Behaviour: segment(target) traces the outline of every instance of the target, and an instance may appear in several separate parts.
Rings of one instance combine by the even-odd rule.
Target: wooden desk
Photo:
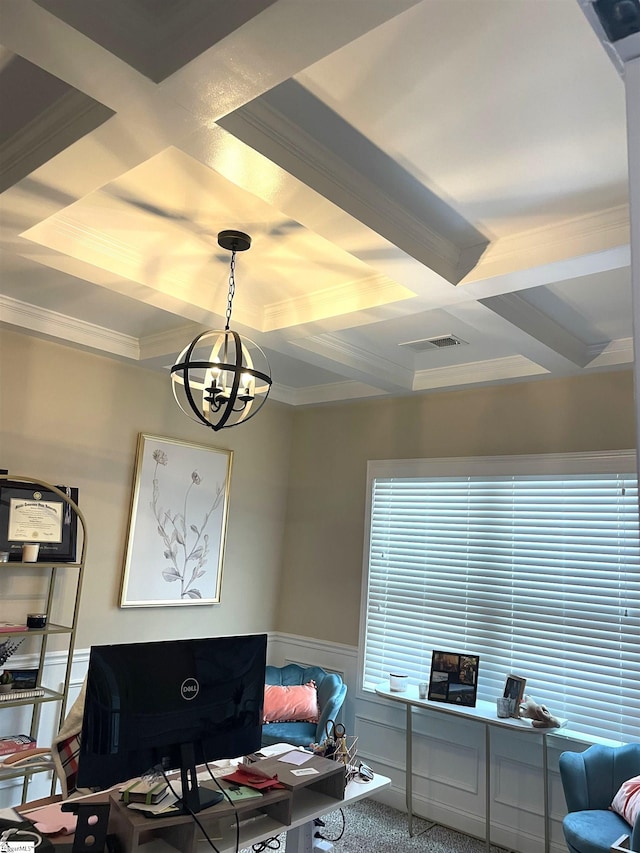
[[[279,778],[285,783],[290,782],[290,788],[269,792],[259,799],[237,802],[234,808],[224,801],[196,815],[207,830],[218,836],[214,841],[220,853],[234,853],[236,837],[236,812],[240,820],[240,847],[248,847],[267,838],[287,832],[287,853],[302,853],[311,849],[314,819],[346,805],[368,797],[391,784],[390,779],[377,773],[371,782],[351,781],[345,787],[342,765],[315,757],[309,760],[319,768],[319,775],[311,777],[290,776],[292,767],[280,763],[277,768]],[[198,827],[190,814],[156,819],[149,819],[127,807],[113,794],[108,832],[117,835],[126,853],[166,853],[171,850],[180,853],[210,853],[211,848],[203,837],[199,837]],[[74,836],[52,837],[57,853],[70,853]],[[60,800],[60,796],[24,804],[17,809],[22,812]],[[108,795],[103,793],[91,796],[90,801],[103,802]],[[264,759],[263,766],[276,759]]]
[[[376,694],[404,705],[406,709],[406,802],[407,806],[409,834],[413,836],[412,753],[412,713],[414,708],[433,711],[471,720],[483,724],[485,731],[485,819],[486,850],[490,852],[491,806],[491,774],[490,769],[491,747],[491,728],[501,728],[520,732],[527,735],[536,734],[542,737],[543,771],[544,827],[544,852],[549,853],[550,845],[547,734],[557,733],[558,728],[534,728],[529,720],[497,717],[495,704],[486,701],[478,700],[475,707],[466,707],[419,698],[417,688],[410,685],[405,692],[392,692],[387,682],[376,687]]]
[[[316,756],[303,766],[317,766],[319,775],[300,777],[291,776],[292,766],[277,762],[275,758],[262,760],[258,765],[271,772],[275,772],[288,789],[268,792],[260,798],[235,803],[235,808],[225,801],[198,813],[197,817],[221,853],[234,853],[236,842],[236,812],[240,821],[240,847],[242,848],[287,831],[287,853],[300,853],[311,848],[314,819],[363,798],[390,785],[390,779],[377,775],[369,783],[351,782],[344,788],[344,768],[339,764]],[[112,798],[110,829],[119,839],[126,853],[165,853],[169,850],[185,853],[204,853],[211,850],[192,817],[187,815],[150,819],[127,807],[118,799]]]

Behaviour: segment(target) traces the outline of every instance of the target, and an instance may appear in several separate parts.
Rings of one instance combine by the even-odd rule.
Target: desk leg
[[[407,703],[406,710],[406,774],[405,785],[406,801],[408,820],[408,830],[411,838],[413,835],[413,813],[412,804],[413,800],[412,789],[412,708],[411,704]]]
[[[313,853],[313,833],[314,823],[311,821],[286,832],[285,853]]]
[[[544,849],[545,853],[549,853],[550,847],[550,817],[549,794],[548,765],[547,738],[544,732],[542,736],[543,746],[543,781],[544,803]]]
[[[485,727],[485,818],[486,844],[486,850],[490,853],[491,845],[490,834],[491,836],[491,810],[490,806],[491,802],[491,758],[490,725],[486,724]]]

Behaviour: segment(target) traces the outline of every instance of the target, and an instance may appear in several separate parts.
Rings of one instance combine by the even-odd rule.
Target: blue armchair
[[[563,828],[566,842],[570,853],[610,853],[611,845],[624,834],[630,836],[630,851],[640,851],[640,819],[633,828],[617,814],[608,808],[623,782],[640,774],[640,742],[619,747],[592,745],[581,753],[565,752],[560,755],[559,762],[560,774],[569,813],[563,819]]]
[[[284,667],[266,666],[266,683],[274,685],[299,685],[314,681],[316,685],[319,710],[319,723],[295,722],[275,722],[264,724],[262,730],[262,746],[270,745],[281,742],[301,746],[307,746],[314,742],[321,742],[325,736],[325,727],[328,720],[336,720],[346,696],[347,688],[340,676],[334,673],[329,673],[317,666],[303,667],[296,664],[289,664]]]

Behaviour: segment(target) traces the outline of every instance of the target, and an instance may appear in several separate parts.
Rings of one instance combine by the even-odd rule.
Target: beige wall
[[[632,371],[624,371],[563,380],[546,380],[411,397],[296,411],[294,418],[292,461],[284,555],[284,566],[278,624],[280,631],[353,645],[358,643],[362,566],[367,460],[380,459],[517,454],[624,449],[636,446]]]
[[[85,648],[93,643],[240,633],[274,630],[282,556],[281,552],[288,479],[292,421],[291,409],[270,401],[257,418],[236,429],[215,433],[188,420],[174,403],[168,376],[3,329],[0,335],[0,465],[11,473],[79,487],[79,502],[87,520],[89,533],[87,568],[80,615],[77,648]],[[138,432],[180,439],[234,450],[227,545],[220,605],[207,606],[119,609],[118,602]]]
[[[360,606],[366,467],[369,459],[515,454],[629,448],[635,445],[632,371],[598,374],[571,380],[547,380],[403,398],[294,410],[270,400],[257,418],[239,428],[215,433],[189,421],[176,407],[165,375],[3,329],[0,340],[0,465],[15,473],[78,486],[90,533],[88,561],[79,625],[78,648],[87,648],[91,643],[274,630],[356,646]],[[234,450],[228,536],[220,606],[119,609],[118,600],[138,432],[177,438]]]

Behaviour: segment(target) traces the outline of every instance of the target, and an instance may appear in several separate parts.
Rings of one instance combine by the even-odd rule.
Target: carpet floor
[[[414,836],[409,838],[406,814],[386,805],[370,800],[364,800],[344,807],[345,825],[339,810],[324,816],[325,826],[316,828],[325,839],[332,842],[336,853],[359,853],[364,850],[373,853],[439,853],[486,853],[486,842],[479,840],[415,817],[413,822]],[[279,836],[279,850],[284,851],[286,847],[286,833]],[[503,848],[491,845],[491,853],[510,853]],[[250,848],[244,853],[254,853]],[[275,845],[266,851],[275,849]]]

